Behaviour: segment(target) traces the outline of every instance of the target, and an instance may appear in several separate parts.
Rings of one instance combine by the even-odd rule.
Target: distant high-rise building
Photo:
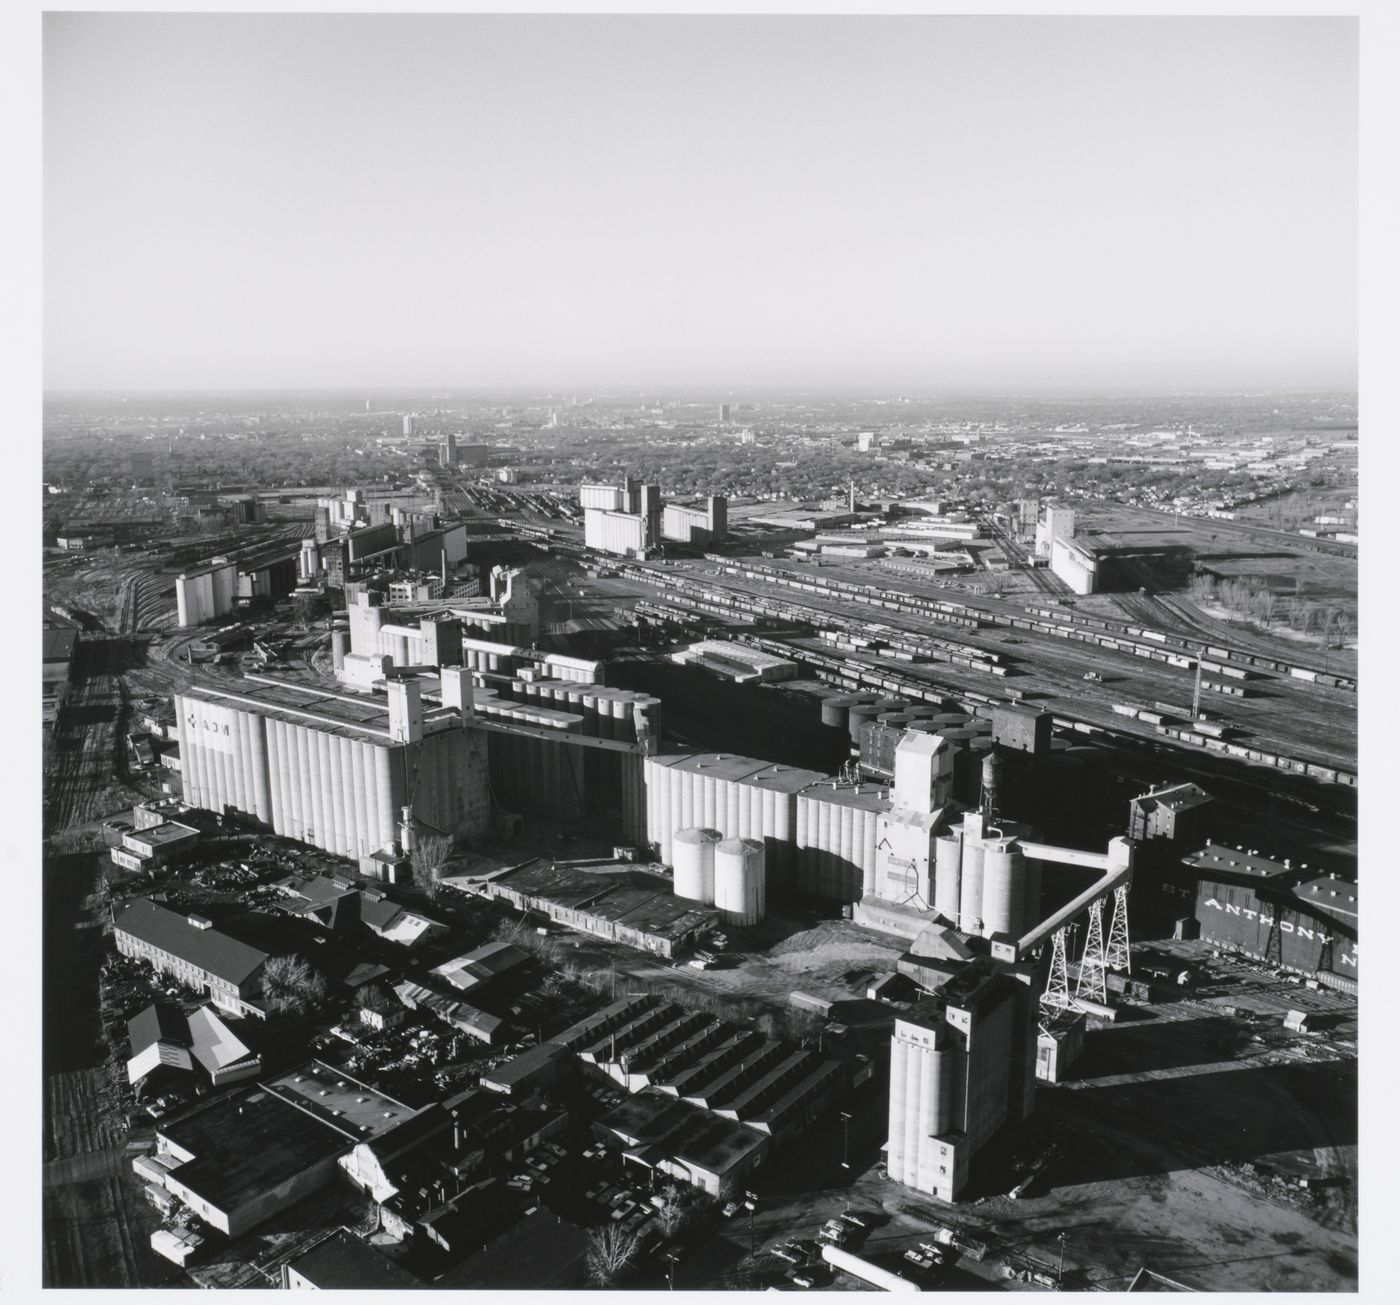
[[[720,423],[728,423],[730,419],[730,406],[727,402],[720,405]]]
[[[439,453],[440,466],[451,467],[457,465],[457,451],[456,434],[449,432],[440,446]]]
[[[403,434],[407,437],[412,437],[416,432],[416,417],[412,414],[408,414],[403,417]]]

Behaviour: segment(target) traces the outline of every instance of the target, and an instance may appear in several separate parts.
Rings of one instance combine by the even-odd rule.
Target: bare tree
[[[668,1183],[660,1192],[664,1203],[657,1207],[656,1218],[664,1236],[672,1239],[690,1222],[695,1209],[694,1200],[675,1183]]]
[[[634,1260],[638,1249],[636,1236],[631,1233],[625,1233],[616,1225],[610,1223],[600,1228],[595,1228],[589,1235],[585,1262],[590,1279],[600,1287],[612,1286]]]
[[[289,955],[271,957],[264,966],[262,987],[264,998],[273,1009],[282,1013],[297,1014],[317,1007],[325,1001],[327,994],[326,979],[300,956]]]
[[[451,853],[453,842],[450,836],[439,834],[426,834],[418,837],[410,854],[414,882],[426,892],[430,898],[436,899],[442,887],[442,868]]]

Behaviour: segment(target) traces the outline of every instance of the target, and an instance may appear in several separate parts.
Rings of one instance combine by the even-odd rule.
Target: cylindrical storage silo
[[[873,705],[877,707],[880,714],[888,712],[902,712],[912,705],[907,699],[890,697],[880,699]]]
[[[979,717],[969,722],[968,728],[978,735],[989,735],[992,730],[991,722]]]
[[[715,900],[715,847],[723,837],[718,830],[704,828],[686,828],[675,831],[672,840],[673,876],[673,891],[675,896],[711,906]]]
[[[933,720],[925,718],[911,720],[906,728],[909,732],[922,733],[940,733],[940,727]]]
[[[986,845],[984,854],[982,903],[983,935],[1003,934],[1018,937],[1022,934],[1023,890],[1023,877],[1020,854],[1009,848],[1005,842]]]
[[[984,872],[984,850],[980,841],[964,840],[962,851],[958,928],[969,934],[981,934],[983,882]]]
[[[728,925],[749,926],[759,924],[766,914],[766,898],[764,842],[751,838],[734,838],[723,840],[714,845],[714,906],[720,910],[723,922]]]
[[[930,720],[939,714],[938,709],[928,704],[916,704],[906,709],[906,713],[911,719],[920,720]]]
[[[957,836],[946,835],[935,839],[934,909],[951,922],[956,923],[960,910],[961,841]]]
[[[850,696],[832,696],[823,699],[821,703],[821,721],[823,726],[837,729],[846,727],[849,708],[854,704]]]
[[[875,720],[881,724],[900,727],[906,726],[912,719],[907,712],[895,712],[881,713]]]
[[[852,706],[848,713],[848,731],[853,742],[859,742],[861,729],[865,725],[875,720],[880,713],[876,703],[865,703]]]
[[[334,630],[332,633],[331,642],[333,665],[334,670],[338,672],[343,669],[345,658],[350,648],[350,639],[348,631]]]
[[[966,725],[971,718],[965,713],[951,712],[937,713],[931,719],[941,727],[946,728],[960,728]]]

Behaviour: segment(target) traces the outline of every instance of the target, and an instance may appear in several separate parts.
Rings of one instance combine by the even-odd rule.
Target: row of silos
[[[929,1193],[948,1181],[938,1177],[939,1164],[948,1169],[946,1152],[940,1157],[940,1140],[960,1129],[961,1119],[957,1106],[966,1072],[966,1056],[959,1043],[940,1031],[931,1036],[923,1028],[916,1030],[900,1024],[892,1041],[888,1116],[889,1120],[887,1167],[890,1179]]]
[[[874,893],[880,817],[890,809],[889,790],[883,785],[867,782],[854,785],[840,785],[830,779],[802,791],[796,799],[796,875],[791,886],[795,891],[842,903],[856,902],[867,893]]]
[[[647,815],[648,839],[664,864],[673,864],[673,835],[677,829],[697,827],[715,828],[727,837],[760,839],[765,844],[767,873],[775,886],[786,886],[794,872],[796,859],[795,830],[797,793],[828,777],[819,772],[733,755],[712,753],[653,756],[646,759]]]
[[[724,924],[735,926],[751,926],[762,922],[766,912],[765,848],[760,840],[748,838],[723,838],[718,830],[702,828],[685,828],[673,832],[673,890],[676,896],[718,909]]]
[[[490,778],[497,800],[506,810],[564,820],[579,819],[586,810],[588,800],[583,750],[562,737],[557,742],[528,735],[514,735],[492,731],[489,736]]]
[[[1039,863],[1022,855],[1015,836],[1004,836],[994,829],[984,835],[960,826],[934,840],[934,909],[964,932],[989,937],[998,933],[1020,938],[1039,918],[1041,875]]]

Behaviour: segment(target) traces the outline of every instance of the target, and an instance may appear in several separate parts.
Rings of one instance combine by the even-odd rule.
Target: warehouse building
[[[315,1060],[274,1080],[221,1097],[157,1128],[154,1160],[163,1172],[163,1186],[210,1227],[234,1239],[327,1185],[337,1173],[337,1160],[365,1139],[383,1134],[414,1112],[404,1104]]]
[[[749,1026],[733,1023],[640,993],[621,998],[554,1037],[551,1043],[624,1087],[634,1095],[595,1124],[595,1132],[606,1140],[623,1143],[625,1161],[678,1178],[718,1197],[739,1189],[772,1148],[799,1138],[846,1093],[853,1079],[850,1064],[783,1041],[767,1038]]]
[[[45,626],[42,637],[42,686],[44,722],[49,723],[54,720],[71,683],[72,665],[78,642],[78,630],[70,628]]]
[[[262,972],[269,955],[218,931],[202,916],[180,914],[145,898],[133,898],[113,913],[114,942],[120,954],[145,961],[162,973],[167,974],[193,990],[206,992],[220,1009],[234,1016],[266,1016],[260,1001]]]
[[[123,834],[121,844],[112,848],[110,853],[112,861],[122,868],[136,872],[146,872],[157,866],[179,861],[188,855],[200,841],[202,835],[198,829],[175,821],[167,821],[154,825],[148,825]]]
[[[522,912],[533,911],[570,928],[606,938],[671,959],[688,950],[718,922],[719,914],[715,909],[704,909],[672,895],[670,879],[658,867],[646,868],[627,863],[571,865],[534,862],[489,879],[480,888],[487,897],[506,901]]]
[[[480,837],[490,826],[486,738],[476,730],[466,672],[446,667],[442,673],[443,706],[424,707],[418,680],[390,681],[386,700],[334,694],[318,688],[264,676],[247,676],[235,690],[204,685],[175,695],[181,731],[181,757],[187,803],[218,812],[232,809],[281,834],[358,862],[361,873],[393,880],[406,860],[417,825],[463,837]]]
[[[1282,862],[1239,848],[1213,843],[1183,859],[1182,864],[1195,875],[1195,917],[1203,940],[1344,991],[1356,992],[1358,977],[1358,890],[1355,882],[1285,858]]]
[[[703,640],[671,655],[672,660],[680,664],[695,665],[737,683],[768,683],[797,678],[801,673],[797,662],[762,652],[745,644],[721,640]]]

